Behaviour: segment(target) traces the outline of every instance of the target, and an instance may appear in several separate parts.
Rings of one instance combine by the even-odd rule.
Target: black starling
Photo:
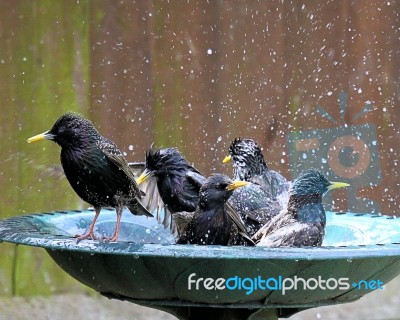
[[[135,181],[133,174],[121,152],[114,143],[100,135],[91,122],[80,115],[73,113],[66,113],[59,118],[50,130],[28,139],[29,143],[42,140],[52,140],[61,146],[61,163],[68,181],[78,196],[93,206],[95,210],[95,216],[87,233],[77,237],[79,241],[88,238],[95,239],[94,226],[102,207],[109,206],[116,208],[117,220],[115,231],[112,237],[104,240],[117,241],[123,207],[127,206],[134,215],[141,215],[152,216],[146,209],[142,207],[139,201],[142,195]]]
[[[284,177],[277,172],[269,169],[266,164],[260,147],[253,139],[244,139],[236,138],[231,144],[229,148],[230,155],[223,160],[224,164],[233,160],[234,174],[234,179],[248,181],[252,184],[235,191],[229,201],[233,207],[241,216],[247,228],[248,233],[252,235],[256,232],[267,222],[287,206],[289,184]]]
[[[239,181],[233,181],[225,175],[219,174],[212,174],[201,187],[199,195],[199,201],[193,217],[185,231],[180,237],[177,242],[179,244],[184,244],[188,243],[192,244],[209,245],[228,245],[232,244],[232,240],[240,233],[246,236],[246,231],[239,217],[226,202],[236,188],[244,186],[249,182]]]
[[[155,152],[150,148],[146,155],[145,169],[136,181],[141,186],[143,191],[147,194],[151,194],[151,197],[144,197],[142,204],[152,212],[156,212],[158,217],[161,209],[164,208],[164,219],[163,224],[166,225],[171,214],[173,214],[174,220],[178,226],[179,232],[192,216],[190,213],[195,211],[199,198],[199,193],[201,185],[205,182],[206,178],[188,162],[176,148],[167,148],[159,149]]]
[[[234,179],[248,181],[258,185],[268,194],[270,194],[275,198],[285,197],[288,192],[289,187],[289,183],[282,175],[275,171],[268,168],[264,159],[261,148],[253,139],[243,139],[237,138],[230,144],[229,151],[230,155],[224,158],[223,162],[226,163],[233,160],[234,174]]]
[[[349,184],[341,182],[330,182],[323,174],[316,170],[311,169],[299,175],[293,182],[290,191],[289,201],[287,210],[282,212],[273,218],[256,233],[253,238],[258,245],[272,247],[288,246],[293,247],[316,246],[321,246],[325,232],[326,217],[322,202],[322,198],[325,193],[330,190],[349,186]]]

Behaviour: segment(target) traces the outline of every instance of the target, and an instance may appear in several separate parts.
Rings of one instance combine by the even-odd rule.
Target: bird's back
[[[246,226],[247,231],[251,236],[273,217],[279,213],[281,209],[282,209],[277,201],[265,193],[259,185],[251,184],[242,188],[235,190],[228,201],[232,206],[240,215]]]
[[[281,174],[273,170],[269,170],[266,166],[259,174],[255,174],[249,178],[250,182],[257,184],[262,188],[264,192],[274,198],[278,199],[284,197],[288,198],[290,184]]]
[[[292,195],[289,201],[288,208],[273,218],[260,229],[253,237],[255,241],[258,241],[258,245],[271,247],[288,246],[293,246],[297,247],[306,246],[320,246],[323,240],[326,221],[325,211],[321,202],[321,195],[309,195],[296,197]]]

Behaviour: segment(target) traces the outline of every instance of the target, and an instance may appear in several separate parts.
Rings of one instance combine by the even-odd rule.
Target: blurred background
[[[349,182],[352,188],[335,192],[324,200],[328,209],[339,211],[368,212],[399,215],[400,192],[398,170],[400,112],[399,108],[400,44],[400,3],[393,1],[193,1],[100,1],[0,0],[0,138],[0,218],[61,209],[75,209],[89,206],[77,198],[64,177],[59,160],[59,147],[51,142],[28,145],[25,139],[50,128],[56,119],[66,111],[78,111],[91,119],[102,134],[117,143],[129,161],[143,161],[145,152],[154,141],[156,147],[176,146],[205,175],[215,172],[232,173],[232,167],[221,164],[230,143],[236,137],[252,137],[261,145],[268,165],[290,179],[309,167],[319,168],[333,180]],[[0,244],[0,296],[22,296],[85,291],[84,287],[62,272],[47,256],[43,250]]]

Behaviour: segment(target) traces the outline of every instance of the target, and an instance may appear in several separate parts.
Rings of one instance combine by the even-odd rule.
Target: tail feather
[[[155,217],[138,201],[135,202],[135,203],[128,206],[127,206],[131,213],[135,215],[143,215],[149,217]]]

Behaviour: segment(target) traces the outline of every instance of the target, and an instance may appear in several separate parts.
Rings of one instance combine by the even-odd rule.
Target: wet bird
[[[151,147],[146,154],[145,168],[141,175],[136,180],[138,184],[145,193],[152,196],[143,198],[143,205],[152,212],[156,212],[158,218],[161,214],[162,209],[164,209],[164,225],[170,224],[173,230],[175,222],[177,225],[179,235],[193,215],[190,213],[195,211],[199,198],[199,191],[206,178],[186,160],[177,148],[162,148],[155,151]],[[174,220],[168,222],[172,213]]]
[[[185,231],[179,238],[177,242],[179,244],[220,245],[228,245],[232,244],[232,240],[240,234],[244,237],[248,238],[244,225],[240,218],[237,214],[227,202],[235,189],[245,186],[249,182],[241,181],[233,181],[227,176],[220,174],[212,174],[205,182],[202,186],[199,193],[199,201],[194,214],[193,218],[189,223]]]
[[[248,181],[258,185],[267,193],[271,195],[275,198],[285,197],[287,195],[290,184],[283,176],[276,171],[269,169],[266,163],[260,146],[252,139],[247,139],[235,138],[229,148],[229,155],[223,159],[223,163],[227,163],[233,160],[234,175],[234,179]]]
[[[234,174],[234,179],[252,182],[247,186],[235,191],[229,201],[233,207],[241,216],[247,228],[248,233],[252,235],[257,231],[274,216],[286,207],[288,198],[288,191],[290,183],[280,174],[274,170],[270,170],[266,164],[261,148],[253,139],[244,139],[236,138],[231,144],[229,148],[230,155],[224,158],[223,163],[233,162]]]
[[[96,239],[94,232],[94,227],[102,207],[110,206],[116,208],[117,221],[113,237],[103,239],[116,242],[118,238],[123,207],[127,206],[133,214],[138,215],[153,216],[140,204],[139,200],[143,195],[136,184],[133,174],[129,167],[127,162],[122,153],[113,142],[100,135],[91,122],[80,115],[75,113],[66,113],[59,118],[50,130],[28,139],[28,143],[44,140],[51,140],[61,146],[61,163],[68,181],[80,198],[94,207],[95,215],[87,233],[77,237],[78,240],[88,239]]]
[[[291,186],[289,200],[287,209],[273,218],[265,225],[253,236],[253,240],[260,246],[276,247],[285,246],[293,247],[316,246],[321,246],[325,233],[326,217],[324,208],[322,202],[322,198],[325,193],[331,190],[349,186],[349,184],[341,182],[330,182],[321,172],[312,169],[306,171],[298,176],[293,182]]]

